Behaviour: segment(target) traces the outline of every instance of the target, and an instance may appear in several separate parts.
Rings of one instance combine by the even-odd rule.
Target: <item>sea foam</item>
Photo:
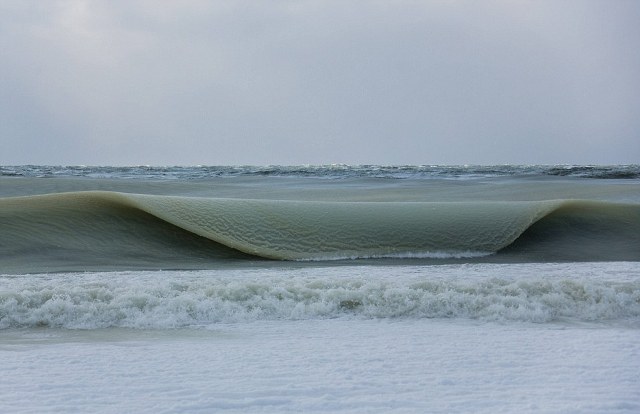
[[[375,319],[386,318],[461,318],[488,321],[514,321],[544,323],[565,320],[588,321],[637,320],[640,316],[640,266],[636,263],[598,263],[594,264],[453,265],[433,266],[349,266],[326,268],[240,270],[181,272],[129,272],[12,276],[2,276],[0,296],[0,328],[36,327],[40,326],[83,329],[122,327],[146,329],[213,326],[217,324],[263,320],[285,320],[341,318]],[[615,272],[616,280],[608,280],[607,272]]]

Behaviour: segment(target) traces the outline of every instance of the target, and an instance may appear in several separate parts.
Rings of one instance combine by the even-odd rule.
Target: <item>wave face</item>
[[[263,320],[295,320],[341,318],[462,318],[486,321],[514,321],[540,323],[560,321],[637,323],[640,313],[640,284],[638,263],[601,263],[573,264],[494,264],[421,266],[349,266],[328,268],[235,270],[180,272],[127,272],[9,276],[0,277],[0,329],[34,327],[89,329],[120,327],[151,329],[213,326],[217,324]],[[607,272],[616,276],[608,281]]]
[[[640,260],[640,205],[576,200],[457,202],[337,202],[204,198],[132,194],[90,191],[0,199],[0,266],[5,273],[77,270],[103,270],[123,268],[173,269],[205,268],[216,263],[271,259],[284,260],[330,260],[368,258],[403,258],[525,261],[567,260],[578,261],[601,260]]]

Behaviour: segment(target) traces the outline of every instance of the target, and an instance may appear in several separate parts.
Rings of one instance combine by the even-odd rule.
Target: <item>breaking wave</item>
[[[268,320],[296,320],[336,318],[466,318],[487,321],[515,321],[541,323],[568,320],[598,322],[617,320],[637,320],[640,316],[640,281],[636,264],[613,263],[605,266],[570,264],[570,268],[535,264],[511,265],[461,265],[410,267],[349,267],[321,269],[255,271],[129,272],[11,276],[0,277],[0,329],[27,327],[51,327],[85,329],[116,327],[151,329],[212,326],[216,324]],[[615,268],[617,280],[606,280],[606,271]]]
[[[26,263],[33,263],[35,271],[86,270],[105,270],[114,265],[153,269],[205,268],[213,262],[266,259],[289,260],[336,260],[348,258],[395,258],[472,259],[492,255],[521,261],[578,260],[640,260],[640,205],[576,200],[509,202],[327,202],[197,198],[143,195],[108,192],[79,192],[0,199],[0,269],[8,273]]]

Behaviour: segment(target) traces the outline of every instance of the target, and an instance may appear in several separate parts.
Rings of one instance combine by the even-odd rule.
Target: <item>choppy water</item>
[[[25,165],[13,166],[0,166],[0,176],[33,177],[74,177],[152,179],[203,179],[217,177],[240,176],[263,176],[341,178],[363,177],[404,179],[409,178],[469,178],[507,176],[564,176],[607,179],[633,179],[640,178],[640,165],[496,165],[492,166],[474,165],[418,165],[385,166],[381,165],[357,165],[331,164],[333,165],[267,166],[52,166]]]

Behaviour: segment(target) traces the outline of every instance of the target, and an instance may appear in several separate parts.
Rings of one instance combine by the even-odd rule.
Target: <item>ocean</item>
[[[611,166],[376,166],[372,165],[282,166],[107,167],[30,165],[0,167],[0,413],[125,412],[183,413],[238,412],[444,412],[640,413],[640,165]]]

